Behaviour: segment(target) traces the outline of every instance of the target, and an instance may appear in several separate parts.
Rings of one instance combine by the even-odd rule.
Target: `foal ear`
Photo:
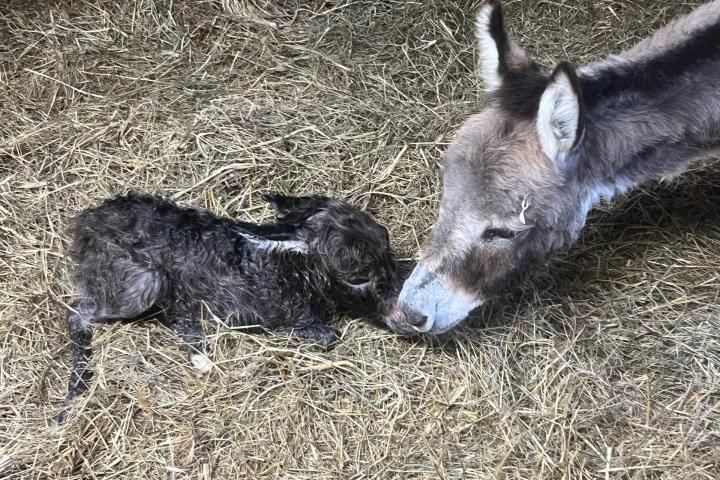
[[[563,62],[556,67],[540,100],[536,123],[537,131],[542,149],[549,158],[559,164],[563,163],[567,154],[581,142],[584,134],[585,119],[581,85],[574,67],[567,63]]]
[[[327,207],[329,199],[327,197],[319,195],[296,197],[288,196],[278,193],[264,194],[264,199],[277,211],[283,216],[283,220],[293,222],[303,221],[324,208]]]
[[[320,208],[327,202],[327,198],[319,195],[295,197],[296,196],[289,196],[279,193],[272,193],[263,195],[264,200],[268,202],[274,209],[280,213],[285,214],[298,210],[313,208]]]
[[[299,197],[292,197],[284,195],[280,193],[272,192],[274,193],[264,194],[263,199],[274,209],[280,213],[287,213],[294,208],[294,205],[299,201]]]
[[[524,51],[508,34],[505,28],[503,14],[500,3],[495,0],[486,0],[479,12],[476,19],[476,35],[480,51],[480,68],[486,91],[493,92],[499,89],[502,85],[504,77],[513,72],[521,72],[525,69],[532,67],[533,63]]]

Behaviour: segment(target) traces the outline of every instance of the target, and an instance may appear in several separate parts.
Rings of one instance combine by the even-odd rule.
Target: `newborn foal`
[[[321,196],[291,197],[276,194],[264,197],[281,215],[276,222],[258,225],[220,217],[206,211],[180,206],[155,196],[130,194],[105,201],[101,206],[81,212],[72,223],[70,256],[75,264],[73,279],[76,295],[66,320],[73,345],[73,369],[69,382],[66,406],[87,389],[92,373],[89,362],[93,324],[153,313],[188,343],[190,360],[203,373],[212,367],[205,354],[201,319],[203,310],[230,327],[255,325],[327,346],[337,339],[337,331],[325,323],[330,315],[339,312],[382,318],[388,314],[399,292],[400,279],[390,248],[387,230],[368,215],[341,201]],[[65,409],[55,418],[61,423],[68,413]]]

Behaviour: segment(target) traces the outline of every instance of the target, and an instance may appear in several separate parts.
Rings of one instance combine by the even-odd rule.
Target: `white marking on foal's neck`
[[[266,239],[243,233],[241,233],[242,237],[255,246],[265,251],[272,252],[283,252],[306,253],[308,252],[308,246],[305,242],[297,240],[278,241]]]

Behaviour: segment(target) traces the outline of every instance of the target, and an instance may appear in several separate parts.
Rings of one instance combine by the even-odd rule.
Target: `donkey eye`
[[[483,236],[483,240],[493,240],[499,238],[506,239],[510,239],[514,238],[517,234],[517,232],[508,229],[502,228],[492,228],[484,231]]]

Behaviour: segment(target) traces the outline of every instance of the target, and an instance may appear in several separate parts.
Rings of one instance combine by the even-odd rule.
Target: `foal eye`
[[[488,241],[493,240],[499,238],[506,239],[510,239],[514,238],[517,234],[517,232],[508,229],[502,228],[492,228],[484,231],[483,235],[483,239]]]

